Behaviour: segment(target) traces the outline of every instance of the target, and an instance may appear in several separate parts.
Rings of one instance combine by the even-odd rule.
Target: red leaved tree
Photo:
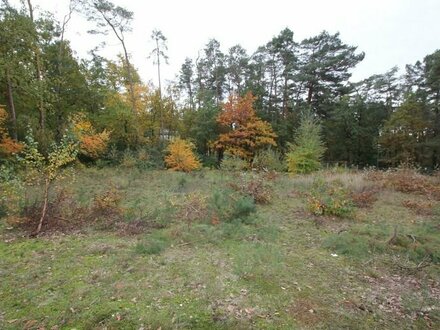
[[[276,146],[275,138],[277,137],[273,131],[271,125],[257,117],[256,113],[253,107],[255,98],[250,91],[245,96],[231,95],[218,116],[217,121],[222,127],[224,131],[214,143],[216,150],[221,153],[226,152],[230,154],[241,158],[251,162],[256,152],[261,149],[271,146]]]

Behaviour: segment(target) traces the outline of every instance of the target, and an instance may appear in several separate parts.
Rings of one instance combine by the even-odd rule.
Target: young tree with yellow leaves
[[[271,125],[257,117],[253,104],[256,98],[249,92],[243,97],[236,95],[231,95],[218,116],[217,121],[222,127],[224,131],[214,143],[216,150],[221,154],[225,152],[251,162],[257,151],[270,146],[276,146],[275,140],[277,136],[273,131]]]
[[[171,142],[168,146],[167,151],[169,155],[165,157],[165,161],[166,165],[169,169],[177,171],[190,172],[200,168],[201,164],[195,155],[193,151],[195,146],[189,141],[178,138]]]
[[[52,144],[52,148],[47,155],[43,155],[38,149],[38,144],[33,137],[32,131],[29,129],[20,159],[26,169],[26,173],[31,183],[35,184],[39,184],[43,181],[44,188],[43,201],[43,205],[38,226],[33,234],[38,235],[41,231],[46,214],[49,198],[49,191],[52,183],[60,174],[61,169],[75,160],[77,156],[78,150],[77,142],[68,135],[64,135],[58,144]]]

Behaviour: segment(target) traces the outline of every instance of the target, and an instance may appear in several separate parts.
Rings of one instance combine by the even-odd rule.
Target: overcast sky
[[[144,81],[152,81],[156,84],[156,71],[148,55],[153,47],[150,37],[152,29],[160,29],[168,39],[169,65],[163,68],[163,79],[174,79],[186,57],[196,58],[197,54],[212,37],[220,42],[223,51],[236,44],[241,44],[251,55],[260,46],[266,43],[283,29],[287,27],[292,30],[296,41],[316,35],[325,29],[331,33],[340,32],[340,37],[346,44],[358,46],[358,50],[366,53],[365,59],[353,71],[353,82],[377,73],[382,73],[396,65],[402,69],[407,63],[413,63],[440,48],[440,0],[292,0],[223,0],[219,1],[199,0],[159,0],[155,1],[113,0],[114,3],[134,12],[133,31],[127,35],[127,44],[133,62]],[[122,50],[113,35],[103,36],[91,36],[87,34],[88,27],[84,20],[75,17],[67,28],[67,37],[79,57],[83,57],[102,40],[106,39],[107,44],[102,54],[108,57],[113,57]],[[69,0],[33,0],[34,6],[54,13],[59,20],[66,14]]]

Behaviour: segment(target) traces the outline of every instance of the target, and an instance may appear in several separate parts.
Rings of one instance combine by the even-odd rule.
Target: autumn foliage
[[[4,108],[0,106],[0,156],[6,157],[10,156],[19,152],[23,149],[23,145],[12,139],[7,132],[6,125],[8,117],[8,113]]]
[[[170,143],[167,149],[169,155],[165,157],[165,161],[166,165],[169,169],[177,171],[190,172],[200,168],[201,164],[193,152],[194,146],[191,142],[178,138]]]
[[[94,128],[90,121],[89,122],[83,114],[77,114],[72,117],[73,127],[74,132],[80,142],[79,151],[82,155],[92,159],[97,159],[106,151],[110,137],[110,131],[105,130],[100,133],[96,133]]]
[[[232,95],[224,105],[222,110],[216,121],[227,131],[221,134],[218,139],[214,144],[215,148],[220,151],[224,151],[230,154],[246,160],[251,161],[258,150],[270,146],[276,146],[275,139],[277,137],[269,123],[266,122],[257,117],[253,104],[256,98],[249,92],[243,97],[236,95]]]

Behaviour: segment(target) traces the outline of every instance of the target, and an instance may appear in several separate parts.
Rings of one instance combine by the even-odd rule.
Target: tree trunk
[[[44,202],[41,215],[37,229],[34,234],[37,235],[41,232],[42,227],[47,210],[48,200],[49,191],[50,181],[48,177],[45,180]]]
[[[40,129],[44,132],[45,129],[46,117],[42,92],[42,80],[43,82],[40,54],[40,50],[38,47],[38,37],[37,35],[35,40],[36,44],[34,48],[34,53],[36,69],[36,77],[38,82],[39,92],[38,90],[39,98],[38,104],[39,114],[39,121]],[[34,22],[33,8],[31,0],[27,0],[29,12],[29,16],[33,24]]]
[[[311,83],[309,83],[308,87],[308,91],[307,104],[309,104],[310,105],[312,101],[313,91],[313,84]]]
[[[132,112],[136,114],[136,101],[134,89],[134,84],[131,69],[131,65],[129,59],[128,53],[123,39],[120,39],[121,43],[123,47],[124,55],[126,64],[127,76],[129,84],[129,90],[132,106]]]
[[[13,94],[13,90],[11,78],[8,69],[6,69],[7,90],[8,105],[10,110],[12,126],[12,135],[13,139],[17,140],[18,139],[17,128],[17,123],[15,106]]]
[[[163,112],[162,103],[161,84],[160,65],[160,52],[158,40],[156,37],[156,45],[157,65],[158,75],[159,95],[159,104],[160,118],[160,122],[159,139],[162,133],[163,135]]]
[[[284,82],[283,100],[283,108],[282,112],[283,118],[284,120],[287,116],[288,98],[288,81],[287,77],[285,77]]]

